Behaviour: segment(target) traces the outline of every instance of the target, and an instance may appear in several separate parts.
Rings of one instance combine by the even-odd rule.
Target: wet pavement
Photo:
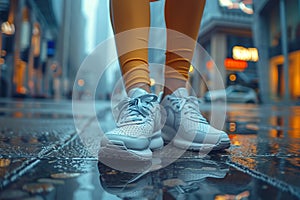
[[[82,108],[76,116],[78,120],[74,123],[71,103],[67,101],[56,102],[44,100],[36,101],[0,100],[0,199],[146,199],[268,199],[300,199],[300,107],[295,106],[255,105],[247,105],[233,104],[228,106],[225,128],[230,135],[232,142],[231,148],[225,152],[213,153],[203,156],[196,152],[186,152],[179,160],[164,168],[144,174],[135,174],[123,172],[113,169],[99,162],[94,155],[97,150],[99,122],[103,131],[110,130],[113,126],[109,102],[96,102],[97,117],[89,109],[88,102],[79,102]],[[81,140],[87,135],[95,139],[89,144],[88,149],[83,143],[87,140]],[[210,105],[203,105],[203,114],[209,117]]]

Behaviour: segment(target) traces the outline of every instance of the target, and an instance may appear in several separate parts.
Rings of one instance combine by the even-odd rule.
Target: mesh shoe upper
[[[126,99],[120,102],[117,107],[116,123],[117,127],[113,130],[105,134],[105,135],[109,142],[115,145],[122,146],[127,149],[142,151],[143,150],[147,150],[148,154],[151,152],[149,148],[153,149],[157,149],[163,147],[163,142],[160,133],[161,126],[160,125],[160,107],[158,101],[157,95],[147,93],[144,89],[136,88],[129,92],[129,98]],[[101,145],[106,146],[107,143],[104,139]]]
[[[166,122],[163,131],[163,137],[167,140],[171,140],[177,133],[183,139],[195,143],[216,144],[221,138],[229,141],[229,139],[226,133],[210,126],[206,119],[202,115],[200,111],[199,106],[198,99],[192,96],[188,96],[188,91],[184,88],[179,88],[172,94],[167,96],[163,99],[162,104],[167,114]]]
[[[153,133],[157,128],[155,127],[156,123],[156,119],[158,115],[159,109],[156,96],[152,94],[147,94],[134,98],[125,100],[120,103],[118,107],[120,111],[117,117],[117,128],[107,134],[114,134],[130,136],[135,137],[152,137]]]

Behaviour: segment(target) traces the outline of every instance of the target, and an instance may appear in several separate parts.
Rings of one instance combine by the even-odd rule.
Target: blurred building
[[[89,81],[98,81],[98,86],[96,92],[96,97],[99,99],[109,99],[114,89],[115,85],[121,77],[121,73],[120,73],[118,60],[116,60],[108,66],[107,66],[104,73],[100,79],[97,75],[99,71],[96,65],[95,72],[90,72],[90,76]],[[96,18],[94,26],[95,28],[95,48],[100,45],[108,41],[112,41],[114,36],[110,17],[110,0],[104,0],[102,1],[98,1],[98,6],[96,12]],[[109,55],[116,51],[115,45],[109,45],[105,51],[108,59]]]
[[[7,89],[9,84],[8,83],[9,81],[7,77],[7,65],[5,65],[4,55],[2,55],[2,51],[3,53],[6,48],[6,55],[7,53],[7,45],[13,38],[12,36],[8,35],[3,35],[2,31],[0,31],[0,56],[0,97],[3,97],[9,95],[7,94],[8,90]],[[0,24],[8,20],[9,7],[9,0],[1,0],[0,3]],[[1,44],[5,43],[4,44],[4,45]]]
[[[260,81],[260,86],[261,96],[264,102],[299,101],[300,99],[300,0],[254,0],[254,8],[255,8],[253,29],[254,33],[254,39],[255,45],[260,49],[260,59],[258,63],[258,69]]]
[[[204,48],[207,51],[208,55],[203,53],[200,55],[195,54],[194,56],[201,60],[200,66],[196,66],[199,70],[191,70],[191,83],[197,95],[201,96],[210,88],[218,89],[220,86],[213,86],[211,85],[217,82],[223,82],[224,86],[235,84],[240,84],[257,89],[257,80],[256,63],[258,59],[258,51],[253,43],[252,34],[253,11],[251,0],[207,0],[202,20],[198,41]],[[216,80],[214,65],[215,65],[220,73],[221,80]]]
[[[57,63],[55,63],[53,67],[57,67],[61,72],[59,76],[55,76],[53,80],[53,94],[55,98],[60,98],[64,97],[71,98],[73,89],[78,90],[83,89],[85,83],[86,82],[82,81],[75,83],[75,79],[77,72],[85,57],[85,47],[86,43],[85,38],[85,29],[86,19],[82,12],[82,0],[74,0],[54,1],[52,0],[54,8],[56,8],[57,18],[60,19],[59,30],[59,35],[57,41],[57,48],[58,52],[56,57]]]
[[[69,84],[74,80],[76,74],[76,70],[79,66],[83,58],[83,53],[81,51],[84,41],[83,37],[84,19],[81,14],[81,0],[68,0],[64,1],[42,0],[0,0],[0,20],[1,26],[0,45],[1,49],[0,68],[1,66],[0,75],[1,79],[0,86],[0,97],[35,97],[50,98],[54,97],[59,98],[71,91],[73,84]]]
[[[11,0],[7,6],[6,1],[1,0],[2,9],[1,12],[1,78],[1,97],[14,96],[20,97],[27,96],[43,96],[45,88],[48,87],[47,81],[47,67],[49,59],[54,58],[55,48],[55,44],[58,33],[58,28],[56,20],[53,15],[52,4],[50,0],[41,1],[33,0]]]

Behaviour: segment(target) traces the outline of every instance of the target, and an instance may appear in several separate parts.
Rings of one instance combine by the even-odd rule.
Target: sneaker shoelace
[[[118,106],[119,109],[120,107],[120,113],[118,123],[119,126],[127,125],[132,124],[137,124],[145,121],[144,119],[148,116],[153,112],[152,109],[154,107],[153,103],[157,101],[157,97],[155,95],[151,94],[147,94],[140,97],[125,100],[121,102]]]
[[[178,97],[170,96],[168,97],[170,101],[172,106],[176,106],[176,108],[180,111],[185,107],[186,109],[184,113],[182,114],[186,115],[187,113],[191,114],[189,115],[191,120],[204,124],[208,124],[207,120],[204,118],[199,109],[199,103],[197,98],[193,96],[183,97]]]

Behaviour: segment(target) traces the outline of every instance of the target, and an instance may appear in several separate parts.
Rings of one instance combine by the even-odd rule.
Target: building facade
[[[1,97],[26,97],[49,98],[63,98],[71,93],[76,73],[84,57],[84,26],[85,22],[81,10],[81,0],[65,0],[67,1],[39,0],[0,0],[1,33],[0,38],[1,56],[0,69],[0,78]]]
[[[6,61],[3,54],[1,53],[5,51],[6,60],[8,56],[8,52],[11,54],[12,53],[7,50],[11,50],[7,47],[9,47],[9,42],[10,44],[13,39],[13,34],[6,34],[4,35],[2,29],[0,32],[0,56],[1,54],[0,63],[0,97],[3,97],[8,95],[8,91],[9,90],[5,89],[9,87],[9,83],[7,75],[8,73],[8,66],[6,65]],[[9,0],[3,1],[5,0],[1,0],[0,3],[0,24],[1,24],[8,21],[8,16],[10,8]]]
[[[7,7],[3,7],[6,11],[8,15],[1,15],[1,60],[4,62],[1,62],[1,97],[10,97],[14,96],[19,97],[31,96],[40,97],[44,95],[44,92],[49,86],[47,82],[48,70],[47,72],[48,61],[54,57],[55,49],[55,44],[57,36],[57,22],[53,15],[52,4],[49,0],[44,1],[26,0],[11,0]],[[1,4],[4,5],[5,1],[1,1]]]
[[[206,5],[203,16],[198,39],[198,43],[207,51],[207,54],[202,52],[201,55],[197,55],[197,51],[194,57],[199,57],[201,61],[200,66],[196,66],[199,70],[191,70],[191,84],[195,92],[198,96],[202,96],[208,89],[218,89],[222,84],[226,87],[231,84],[242,84],[256,89],[257,87],[256,78],[257,80],[256,63],[258,58],[257,51],[253,43],[252,34],[252,28],[253,16],[252,1],[233,1],[212,0],[206,1]],[[217,69],[220,75],[217,80],[214,79],[216,72]],[[217,82],[219,82],[219,86],[211,86]]]
[[[295,101],[299,102],[300,96],[300,0],[254,0],[254,7],[255,9],[253,29],[254,35],[254,42],[260,50],[260,59],[258,63],[258,68],[260,83],[260,89],[263,101],[267,103],[278,102],[295,102]]]
[[[78,90],[83,90],[85,82],[80,82],[75,83],[75,79],[77,72],[83,61],[86,55],[85,52],[85,47],[86,43],[85,38],[85,31],[86,19],[82,12],[82,0],[65,0],[63,1],[53,1],[53,2],[62,4],[59,9],[58,13],[62,13],[61,16],[61,23],[59,27],[59,32],[57,49],[58,51],[56,62],[57,60],[57,66],[61,68],[61,72],[60,76],[54,78],[54,94],[55,98],[65,98],[63,97],[72,98],[73,89]]]

